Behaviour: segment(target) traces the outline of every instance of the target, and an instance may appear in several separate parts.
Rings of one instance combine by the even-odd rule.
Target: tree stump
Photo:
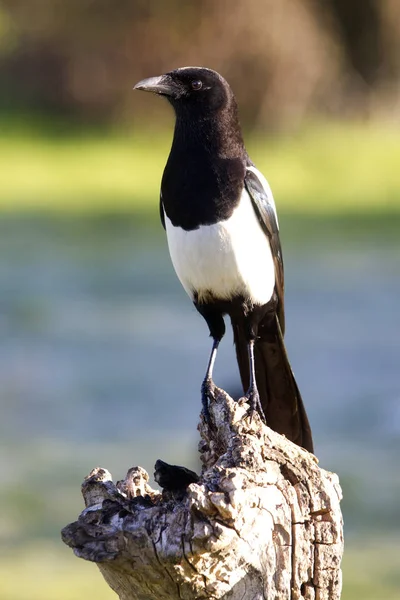
[[[236,402],[221,390],[217,390],[215,400],[210,406],[211,426],[201,419],[199,427],[202,440],[199,445],[203,469],[200,477],[182,467],[171,467],[161,461],[156,462],[156,480],[168,488],[161,493],[148,486],[148,474],[140,467],[130,468],[125,480],[114,484],[108,471],[96,467],[85,480],[82,489],[86,507],[76,521],[63,529],[62,537],[78,557],[95,562],[109,585],[123,600],[223,599],[240,600],[335,600],[341,598],[341,559],[343,551],[343,527],[340,507],[341,491],[337,475],[320,469],[315,456],[298,447],[264,425],[256,414],[252,420],[247,416],[248,406],[244,399]]]

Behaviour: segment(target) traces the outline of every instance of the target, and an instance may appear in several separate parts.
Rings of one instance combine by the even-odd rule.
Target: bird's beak
[[[176,84],[173,80],[169,75],[160,75],[162,76],[153,77],[145,79],[140,81],[135,85],[133,89],[144,91],[151,92],[161,95],[171,96],[175,95],[178,90]]]

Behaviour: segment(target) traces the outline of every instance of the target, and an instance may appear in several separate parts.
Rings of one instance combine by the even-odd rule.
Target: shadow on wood
[[[265,426],[256,415],[250,422],[245,401],[234,402],[223,390],[219,390],[210,408],[212,423],[211,428],[202,420],[199,427],[202,440],[199,445],[203,467],[202,474],[196,483],[196,475],[188,471],[187,489],[161,493],[149,487],[147,474],[140,466],[130,469],[125,480],[114,484],[106,469],[95,468],[81,486],[86,506],[77,521],[62,529],[62,537],[78,557],[96,562],[106,581],[122,600],[211,599],[338,600],[341,592],[341,559],[343,551],[343,527],[340,507],[341,491],[337,476],[319,468],[315,457]],[[169,467],[160,460],[159,468]]]

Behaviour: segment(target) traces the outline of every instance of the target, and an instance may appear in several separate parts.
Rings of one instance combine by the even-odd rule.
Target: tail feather
[[[259,330],[259,337],[255,344],[255,364],[257,385],[267,424],[271,428],[307,450],[313,453],[313,444],[311,430],[302,399],[289,362],[278,319],[276,316],[274,321],[269,320],[266,325],[261,324]],[[238,324],[232,322],[238,364],[244,390],[248,390],[249,382],[249,365],[247,347],[247,342],[242,329]]]

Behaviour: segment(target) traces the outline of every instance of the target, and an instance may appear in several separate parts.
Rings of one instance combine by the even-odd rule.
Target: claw
[[[247,398],[249,406],[248,413],[251,423],[255,413],[258,412],[262,421],[266,423],[265,415],[263,409],[261,405],[260,398],[258,391],[256,387],[251,387],[248,391],[245,396]]]
[[[215,385],[211,378],[206,378],[203,382],[201,387],[201,391],[203,410],[204,417],[207,424],[210,424],[211,419],[209,409],[209,402],[215,399],[214,391],[215,389]]]

